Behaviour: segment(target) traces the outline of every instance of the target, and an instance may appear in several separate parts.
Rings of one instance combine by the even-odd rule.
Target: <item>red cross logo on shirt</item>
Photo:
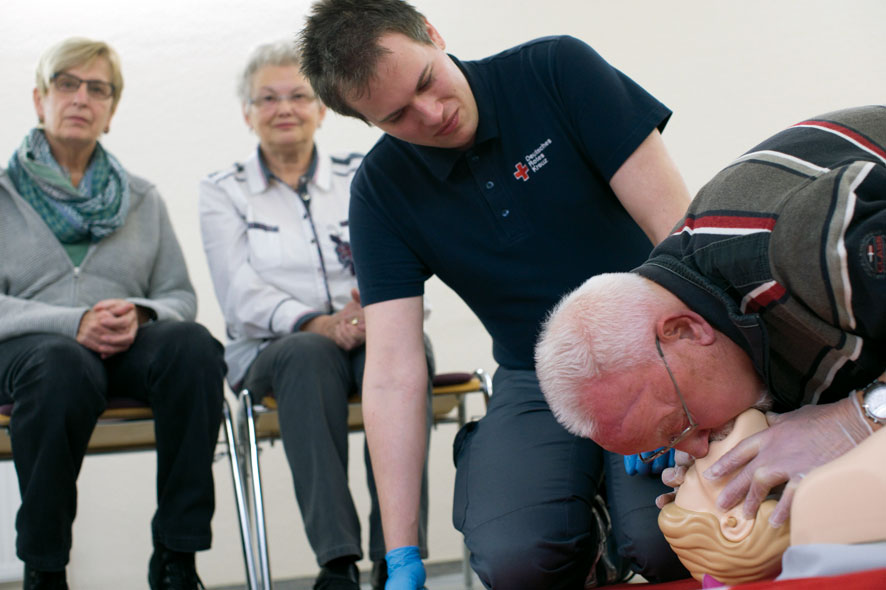
[[[524,181],[528,181],[529,177],[528,173],[529,169],[527,166],[522,163],[518,162],[516,165],[516,170],[514,173],[515,178],[520,179]]]

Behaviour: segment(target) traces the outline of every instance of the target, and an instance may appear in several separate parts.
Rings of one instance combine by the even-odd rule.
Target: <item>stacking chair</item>
[[[271,582],[260,473],[258,442],[264,440],[273,440],[280,437],[276,400],[271,395],[255,401],[248,389],[239,393],[239,416],[233,416],[227,403],[224,409],[224,420],[240,527],[249,590],[271,590]],[[472,393],[482,393],[487,404],[492,393],[492,378],[481,368],[472,373],[449,373],[437,375],[433,382],[432,408],[434,425],[442,423],[456,423],[461,427],[467,422],[465,396]],[[363,430],[362,406],[358,396],[349,401],[348,425],[351,431]],[[466,589],[471,589],[473,579],[466,547],[464,551],[463,569]]]

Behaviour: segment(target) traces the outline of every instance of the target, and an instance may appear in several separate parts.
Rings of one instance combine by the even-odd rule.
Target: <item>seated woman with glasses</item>
[[[65,570],[71,546],[71,530],[76,510],[76,481],[90,436],[109,397],[124,396],[149,403],[154,413],[157,448],[157,508],[152,523],[153,555],[148,566],[151,590],[202,588],[194,567],[194,552],[210,548],[214,493],[211,466],[220,423],[225,371],[221,345],[195,320],[196,301],[182,254],[160,195],[151,183],[128,172],[97,140],[107,131],[121,97],[123,82],[118,55],[107,43],[72,37],[47,50],[38,63],[33,98],[39,125],[27,134],[0,178],[0,404],[13,404],[10,433],[22,501],[17,517],[17,555],[25,564],[24,589],[67,588]]]
[[[299,70],[299,56],[291,43],[280,42],[259,46],[250,57],[239,81],[238,92],[246,125],[258,136],[259,144],[248,159],[207,177],[200,185],[200,214],[203,240],[216,294],[226,320],[229,341],[226,346],[227,378],[234,390],[248,389],[257,401],[270,393],[277,401],[281,434],[306,532],[321,569],[314,588],[358,590],[360,577],[355,563],[362,557],[360,521],[348,486],[348,397],[360,392],[365,358],[365,327],[350,247],[348,208],[351,180],[363,157],[357,154],[330,156],[313,138],[327,111]],[[383,588],[387,570],[379,510],[367,451],[365,458],[371,500],[369,554],[373,562],[372,588]],[[425,548],[427,500],[425,484],[421,522],[422,552]],[[428,371],[432,373],[431,349],[426,344]]]

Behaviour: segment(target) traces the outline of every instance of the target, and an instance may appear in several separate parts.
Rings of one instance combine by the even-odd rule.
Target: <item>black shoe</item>
[[[39,571],[32,569],[26,564],[24,570],[23,590],[68,590],[65,571],[47,572]]]
[[[328,565],[322,567],[313,587],[314,590],[360,590],[359,579],[359,571],[355,562],[350,562],[345,565],[335,566],[331,567]]]
[[[629,562],[617,553],[615,540],[612,534],[611,520],[604,500],[597,494],[592,504],[592,512],[596,520],[597,537],[600,541],[596,558],[585,583],[585,589],[597,588],[606,585],[625,582],[632,578],[634,574],[630,569]]]
[[[183,553],[170,551],[164,547],[156,546],[149,563],[148,579],[151,590],[205,590],[205,587],[196,572],[194,553]]]
[[[384,590],[387,579],[388,578],[386,561],[384,558],[374,562],[372,568],[370,581],[372,590]]]

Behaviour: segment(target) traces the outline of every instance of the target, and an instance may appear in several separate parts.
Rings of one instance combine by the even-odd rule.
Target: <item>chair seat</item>
[[[456,409],[460,400],[460,395],[482,390],[482,384],[479,378],[469,373],[446,373],[435,376],[433,383],[432,409],[435,423],[447,421],[446,416]],[[263,397],[254,409],[256,418],[256,434],[259,439],[279,436],[279,423],[276,400],[272,393]],[[348,426],[351,431],[358,431],[363,429],[363,420],[361,399],[359,395],[354,395],[349,400]]]
[[[155,445],[153,413],[149,405],[139,400],[124,397],[109,398],[107,407],[99,417],[99,421],[88,444],[87,453],[97,453],[127,450],[139,450],[151,448]],[[0,459],[9,459],[12,455],[12,445],[8,430],[12,414],[13,404],[0,405]]]

